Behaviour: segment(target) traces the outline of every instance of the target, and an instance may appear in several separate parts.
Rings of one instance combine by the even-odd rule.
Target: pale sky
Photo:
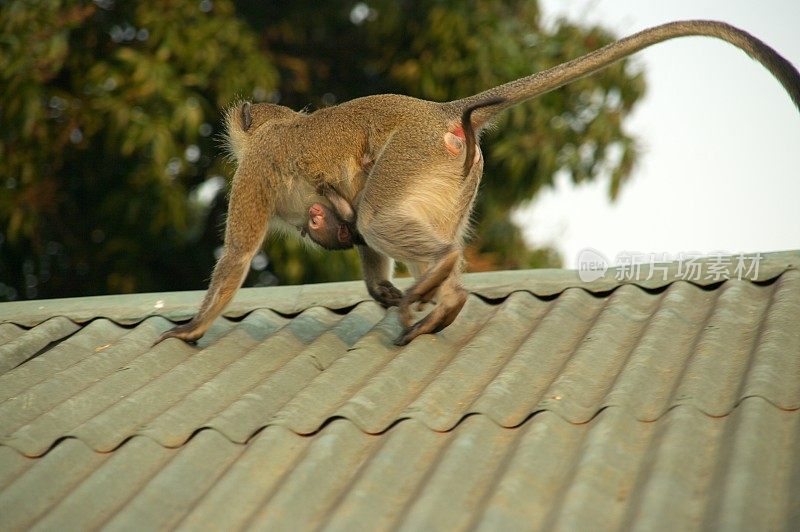
[[[730,44],[710,38],[690,37],[659,44],[636,55],[637,63],[643,66],[649,88],[625,126],[639,139],[643,153],[637,166],[615,203],[608,202],[608,180],[577,187],[560,178],[556,187],[544,191],[514,218],[524,226],[526,238],[533,244],[551,244],[562,252],[565,268],[575,268],[578,251],[591,246],[613,261],[616,254],[629,252],[677,254],[683,252],[765,252],[800,248],[800,114],[777,81],[762,67]],[[541,5],[547,21],[560,13],[573,20],[598,22],[623,36],[668,21],[693,18],[716,19],[738,26],[769,44],[796,66],[800,65],[800,0],[673,0],[662,2],[645,2],[633,0],[542,0]]]

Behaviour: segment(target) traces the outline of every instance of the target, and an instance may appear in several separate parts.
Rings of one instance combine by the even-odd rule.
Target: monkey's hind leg
[[[406,266],[414,279],[418,281],[421,279],[430,266],[429,262],[411,262],[406,264]],[[424,309],[425,305],[434,301],[438,292],[439,286],[437,285],[420,298],[416,305],[416,310],[421,311]]]
[[[415,212],[411,215],[403,214],[402,209],[374,214],[369,223],[362,226],[364,238],[371,247],[380,251],[382,255],[396,257],[406,263],[414,265],[423,264],[430,265],[413,286],[407,290],[400,303],[400,316],[404,331],[394,342],[403,346],[421,334],[438,332],[450,324],[455,318],[466,301],[466,292],[460,287],[459,276],[462,255],[460,246],[455,242],[444,237],[433,226]],[[416,302],[431,299],[435,294],[437,298],[437,304],[429,315],[412,325],[411,308]],[[365,275],[369,287],[371,278]]]
[[[421,334],[438,332],[450,324],[454,320],[466,301],[466,293],[461,287],[458,279],[461,261],[461,250],[457,245],[440,239],[429,225],[420,220],[401,217],[392,221],[402,227],[403,239],[391,239],[391,228],[392,224],[386,216],[372,226],[370,237],[375,241],[407,262],[418,263],[431,261],[431,266],[419,277],[414,285],[408,289],[400,302],[400,318],[404,330],[395,341],[395,345],[405,345]],[[429,314],[412,325],[411,309],[414,304],[433,296],[437,294],[437,304]]]
[[[459,249],[452,249],[422,276],[420,280],[406,292],[400,305],[401,321],[405,329],[394,343],[398,345],[405,345],[421,334],[438,332],[451,324],[460,312],[467,299],[467,293],[460,283],[460,271],[461,253]],[[429,314],[411,326],[411,308],[414,303],[429,300],[431,294],[438,292],[438,303]]]

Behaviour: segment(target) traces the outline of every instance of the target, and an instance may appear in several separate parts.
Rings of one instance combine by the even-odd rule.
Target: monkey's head
[[[256,131],[263,125],[272,121],[287,119],[294,117],[297,113],[289,108],[275,104],[263,103],[253,103],[245,101],[231,106],[226,112],[225,120],[227,144],[230,152],[238,162],[252,133]]]
[[[275,120],[293,118],[297,113],[289,108],[275,104],[263,103],[259,103],[253,104],[249,102],[245,102],[238,106],[239,124],[240,129],[245,132],[258,129],[262,124]]]
[[[352,248],[355,243],[364,243],[359,234],[352,229],[350,224],[339,218],[333,210],[321,203],[314,203],[309,209],[309,219],[307,225],[302,232],[304,236],[306,235],[314,242],[327,250],[342,250]]]

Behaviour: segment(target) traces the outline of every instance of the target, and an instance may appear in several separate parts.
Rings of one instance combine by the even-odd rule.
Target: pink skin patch
[[[465,136],[462,125],[457,123],[452,132],[445,133],[444,138],[445,147],[450,154],[454,155],[459,155],[464,146]]]
[[[324,221],[324,212],[321,206],[317,204],[313,204],[309,209],[310,227],[313,229],[317,229],[323,225]]]
[[[445,133],[444,138],[445,147],[449,153],[455,156],[459,154],[463,148],[463,144],[462,140],[455,135],[449,132]]]
[[[466,140],[462,125],[460,124],[456,124],[451,132],[445,133],[444,138],[445,147],[449,153],[456,156],[460,154],[464,146]],[[480,150],[478,149],[475,154],[474,162],[477,163],[480,159]]]

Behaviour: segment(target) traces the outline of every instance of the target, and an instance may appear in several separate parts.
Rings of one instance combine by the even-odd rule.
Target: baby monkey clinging
[[[317,189],[317,194],[326,198],[331,203],[332,208],[320,202],[314,203],[309,209],[309,219],[305,227],[301,228],[301,236],[307,236],[318,245],[328,250],[342,250],[351,248],[355,245],[365,245],[364,240],[358,232],[355,224],[356,216],[354,207],[331,186],[326,184],[321,184]]]

